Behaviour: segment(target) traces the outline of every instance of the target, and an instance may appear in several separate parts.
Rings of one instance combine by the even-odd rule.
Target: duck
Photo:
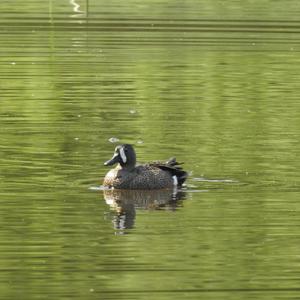
[[[164,162],[156,161],[144,164],[137,164],[136,159],[136,153],[132,145],[128,144],[117,145],[114,151],[112,158],[104,163],[105,166],[111,166],[117,163],[117,166],[109,171],[104,177],[103,186],[106,188],[114,189],[141,190],[149,190],[179,187],[180,188],[188,177],[188,173],[179,166],[183,163],[177,163],[175,156]]]

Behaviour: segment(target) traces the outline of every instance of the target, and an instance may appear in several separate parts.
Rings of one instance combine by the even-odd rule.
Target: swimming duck
[[[145,189],[143,190],[170,188],[176,186],[181,187],[188,175],[187,172],[183,171],[181,167],[179,167],[180,163],[176,162],[176,158],[172,158],[165,162],[158,161],[145,164],[142,165],[136,164],[136,154],[132,145],[128,144],[124,144],[116,147],[112,158],[103,164],[106,166],[110,166],[118,163],[118,165],[107,173],[104,179],[103,185],[106,187],[118,189]]]

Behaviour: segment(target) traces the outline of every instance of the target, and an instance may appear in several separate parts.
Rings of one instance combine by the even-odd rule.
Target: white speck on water
[[[11,62],[11,65],[16,65],[16,62]]]
[[[88,188],[90,189],[89,190],[99,191],[102,190],[109,189],[103,186],[92,186]]]
[[[136,110],[132,109],[128,111],[131,113],[129,114],[136,114],[138,112]]]
[[[79,114],[76,116],[79,118],[82,116]]]
[[[77,141],[80,139],[77,137],[75,137],[74,140]]]
[[[209,179],[201,177],[194,177],[193,179],[194,181],[207,182],[225,183],[237,183],[238,181],[230,179]]]
[[[92,288],[88,291],[93,292],[94,292],[94,289]]]
[[[138,141],[137,139],[137,144],[143,144],[145,142],[143,140],[139,139]]]
[[[111,139],[110,137],[108,141],[112,143],[116,143],[120,141],[119,139],[115,137],[111,137]]]

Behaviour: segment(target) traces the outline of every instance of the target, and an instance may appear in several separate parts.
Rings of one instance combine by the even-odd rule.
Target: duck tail
[[[181,168],[180,165],[184,164],[182,163],[177,162],[175,157],[173,157],[164,163],[160,163],[156,166],[163,170],[170,172],[172,176],[176,176],[176,177],[178,184],[179,187],[183,185],[188,176],[188,173]]]

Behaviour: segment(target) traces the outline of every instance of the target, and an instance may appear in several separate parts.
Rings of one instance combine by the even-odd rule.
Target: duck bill
[[[117,163],[119,163],[119,159],[120,159],[118,154],[114,154],[114,156],[109,160],[104,163],[105,166],[109,166],[113,165]]]

